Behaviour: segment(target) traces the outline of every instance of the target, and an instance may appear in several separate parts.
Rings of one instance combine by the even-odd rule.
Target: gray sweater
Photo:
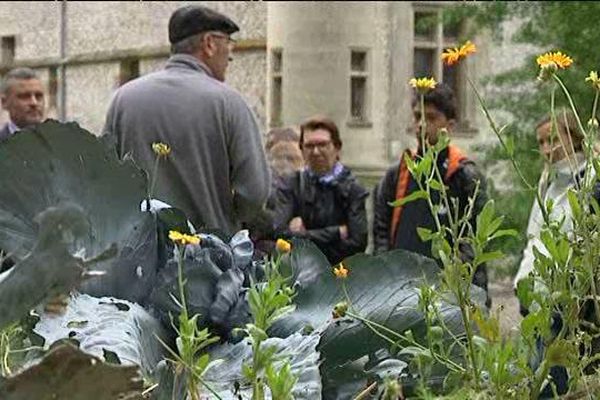
[[[249,221],[263,205],[268,197],[270,185],[270,174],[262,145],[260,132],[254,115],[240,94],[225,84],[213,78],[209,69],[193,56],[180,54],[171,57],[163,70],[149,74],[128,83],[117,90],[109,109],[103,133],[116,136],[117,150],[120,157],[130,152],[137,164],[151,174],[155,158],[151,145],[155,142],[162,142],[171,146],[171,152],[167,159],[161,159],[154,197],[183,210],[196,228],[217,228],[230,235],[241,228],[241,223]]]

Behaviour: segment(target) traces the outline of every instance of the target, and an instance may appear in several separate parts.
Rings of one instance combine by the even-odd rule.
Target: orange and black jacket
[[[436,230],[433,216],[426,199],[420,199],[395,208],[388,204],[394,200],[405,197],[418,190],[418,186],[405,165],[403,153],[401,160],[388,169],[386,173],[374,190],[374,209],[373,236],[375,252],[377,253],[394,249],[403,249],[431,257],[431,241],[423,242],[417,232],[417,227],[429,228],[432,232]],[[478,180],[480,182],[473,215],[470,222],[476,230],[476,218],[487,200],[485,180],[478,170],[474,162],[468,159],[461,150],[451,144],[439,154],[437,163],[450,197],[458,200],[458,210],[441,207],[438,216],[442,225],[448,225],[448,212],[462,216],[467,207],[469,199],[474,195]],[[484,267],[474,276],[474,283],[487,289],[487,278]],[[462,246],[463,255],[467,260],[473,257],[472,249],[467,246]],[[432,199],[434,204],[440,204],[440,197],[437,191],[432,190]],[[415,159],[416,155],[409,152],[410,156]]]

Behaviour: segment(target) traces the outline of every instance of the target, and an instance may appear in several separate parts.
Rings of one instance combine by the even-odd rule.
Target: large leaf
[[[130,366],[122,366],[103,363],[97,358],[83,352],[72,345],[63,344],[53,349],[37,364],[15,376],[0,381],[0,399],[5,400],[51,400],[58,399],[81,400],[111,400],[118,399],[127,400],[140,399],[143,388],[143,383],[138,368]]]
[[[303,336],[298,333],[285,339],[272,338],[262,342],[261,346],[265,347],[274,346],[277,350],[278,355],[290,358],[291,372],[299,378],[293,390],[294,398],[298,400],[319,400],[321,396],[321,381],[319,373],[319,354],[316,348],[319,341],[318,335]],[[217,391],[223,400],[237,400],[240,398],[235,394],[235,387],[239,386],[242,398],[250,398],[252,393],[251,384],[245,380],[242,374],[242,364],[252,362],[252,348],[245,340],[234,345],[226,344],[218,347],[211,351],[211,363],[203,378]],[[281,362],[276,362],[276,369],[281,367]],[[267,395],[270,400],[270,396],[267,389]],[[210,400],[216,398],[211,396]],[[204,394],[209,395],[205,390]]]
[[[67,338],[79,342],[80,349],[85,352],[108,362],[116,362],[126,365],[140,366],[146,375],[152,375],[156,366],[165,354],[165,349],[156,337],[166,342],[167,335],[158,321],[137,304],[109,297],[97,298],[84,294],[72,296],[63,314],[59,315],[44,313],[40,314],[40,319],[33,332],[45,339],[45,347],[50,347],[56,342]]]
[[[352,309],[363,317],[401,333],[411,329],[416,339],[424,337],[425,328],[423,315],[417,310],[418,294],[416,290],[422,283],[435,284],[438,280],[439,268],[433,260],[414,253],[401,250],[397,250],[376,256],[357,255],[347,259],[343,262],[350,272],[348,278],[344,281],[351,301]],[[319,347],[323,360],[321,370],[326,381],[327,374],[344,365],[373,353],[382,348],[388,348],[389,344],[375,334],[362,322],[346,318],[332,321],[332,312],[334,305],[346,299],[340,282],[332,273],[320,274],[320,280],[299,291],[295,302],[297,307],[295,312],[276,323],[271,332],[274,336],[285,337],[294,332],[315,329],[322,332]],[[459,308],[449,303],[443,303],[442,314],[446,325],[457,335],[464,332]],[[473,286],[478,301],[483,302],[484,297],[481,290]]]
[[[17,263],[15,267],[0,275],[0,329],[14,321],[26,315],[28,311],[50,297],[63,293],[67,293],[80,282],[84,270],[82,260],[74,257],[67,250],[74,240],[87,231],[87,220],[79,208],[72,206],[65,206],[58,208],[51,208],[39,214],[36,219],[39,223],[38,236],[37,241],[30,254]]]
[[[90,227],[86,235],[79,237],[71,246],[70,251],[86,258],[92,258],[104,252],[113,245],[118,246],[118,257],[98,262],[93,269],[110,272],[103,277],[85,282],[81,290],[97,296],[110,295],[143,303],[154,283],[157,265],[156,231],[154,219],[150,213],[141,213],[138,206],[146,195],[146,174],[130,161],[119,162],[114,148],[109,148],[99,139],[74,123],[63,124],[55,121],[47,121],[35,127],[23,130],[0,145],[0,221],[0,248],[6,251],[17,261],[24,259],[33,248],[38,230],[33,218],[47,208],[67,203],[77,205],[87,217]]]

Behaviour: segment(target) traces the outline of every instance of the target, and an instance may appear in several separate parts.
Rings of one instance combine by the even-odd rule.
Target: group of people
[[[297,134],[292,128],[272,131],[266,142],[266,152],[255,115],[241,95],[224,83],[234,41],[231,36],[240,29],[229,17],[203,6],[194,5],[178,8],[169,19],[168,33],[172,54],[163,69],[128,82],[117,90],[108,110],[103,134],[115,136],[119,157],[130,155],[143,168],[150,171],[156,157],[151,145],[156,142],[167,143],[171,149],[168,161],[158,169],[156,197],[184,211],[194,226],[215,229],[229,235],[244,227],[250,228],[257,242],[284,237],[300,237],[312,240],[333,264],[366,249],[368,234],[366,202],[369,193],[341,160],[342,136],[335,122],[325,116],[314,116],[303,122]],[[449,209],[441,206],[434,217],[427,201],[422,198],[394,208],[389,204],[419,191],[419,184],[408,170],[406,158],[417,161],[424,152],[423,145],[435,145],[442,130],[452,134],[457,119],[454,95],[448,86],[441,84],[424,95],[424,116],[417,98],[412,103],[417,150],[403,152],[374,188],[372,233],[375,253],[401,248],[432,258],[431,243],[420,239],[417,228],[435,229],[435,219],[447,227],[449,214],[461,216],[473,200],[471,224],[475,229],[477,216],[487,200],[485,180],[475,163],[457,147],[450,144],[440,152],[437,164],[450,198]],[[5,140],[20,130],[41,122],[44,117],[44,90],[38,76],[31,69],[19,68],[5,74],[0,89],[2,108],[9,112],[10,120],[0,131],[0,140]],[[582,134],[565,113],[558,121],[559,140],[572,144],[565,150],[551,133],[554,128],[547,119],[537,128],[541,152],[558,167],[559,175],[551,182],[546,174],[541,175],[544,197],[559,199],[555,206],[566,205],[565,192],[575,183],[565,166],[570,159],[580,168]],[[517,281],[533,268],[533,245],[541,245],[532,238],[527,246]],[[473,274],[473,283],[487,289],[487,271],[482,264]],[[539,209],[533,206],[528,233],[539,233],[541,222]],[[464,244],[460,254],[467,260],[473,257],[472,249]],[[419,140],[422,120],[426,123],[424,141]],[[441,194],[434,190],[431,201],[439,203]]]

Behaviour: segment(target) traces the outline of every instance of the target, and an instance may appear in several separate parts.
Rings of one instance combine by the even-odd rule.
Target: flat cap
[[[169,21],[169,41],[173,44],[193,35],[207,31],[218,31],[230,34],[239,31],[238,25],[226,16],[213,10],[203,6],[190,5],[177,9],[172,15]]]

